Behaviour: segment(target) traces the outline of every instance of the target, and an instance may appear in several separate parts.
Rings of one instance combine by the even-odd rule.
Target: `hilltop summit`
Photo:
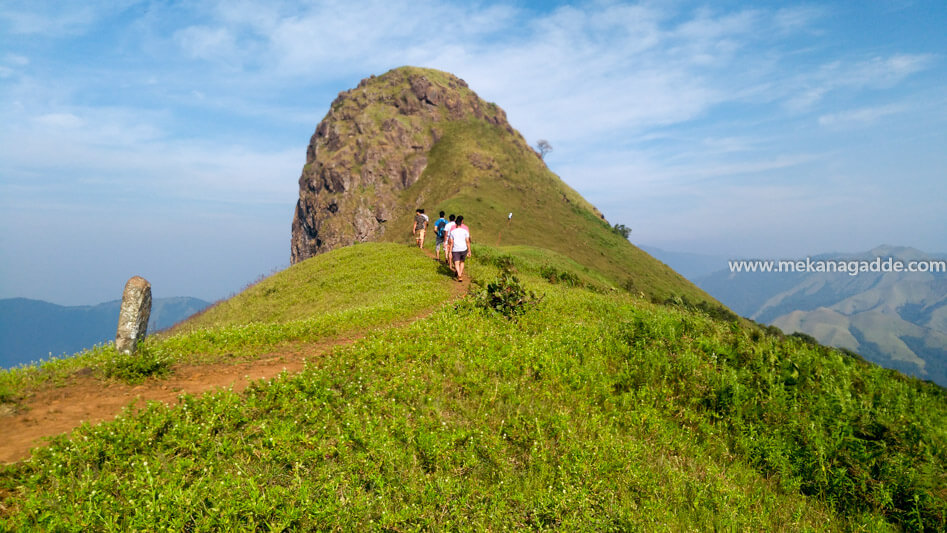
[[[504,111],[494,104],[483,101],[460,79],[450,74],[429,69],[402,67],[378,77],[372,76],[361,81],[357,88],[339,94],[312,137],[307,152],[307,162],[299,179],[300,195],[293,224],[292,263],[338,247],[377,239],[386,232],[386,224],[400,208],[399,194],[416,183],[427,166],[429,152],[442,135],[444,122],[470,119],[479,120],[507,131],[524,151],[529,151],[526,141],[508,124]]]
[[[293,222],[292,263],[341,246],[378,239],[386,233],[386,224],[402,209],[413,210],[414,206],[401,204],[399,194],[417,182],[427,167],[431,150],[442,136],[448,123],[474,120],[504,131],[521,154],[541,161],[522,136],[508,123],[505,112],[498,106],[480,99],[463,80],[449,73],[413,67],[400,67],[380,76],[363,79],[356,88],[340,93],[312,137],[307,152],[307,162],[299,179],[300,195]],[[487,158],[471,157],[470,164],[482,170],[494,166]],[[597,215],[601,216],[594,207],[588,205]]]
[[[356,88],[340,93],[310,140],[306,163],[299,181],[300,194],[292,226],[291,261],[295,264],[315,255],[352,244],[369,241],[410,242],[414,210],[420,206],[433,216],[440,210],[464,215],[473,230],[474,241],[493,246],[523,245],[556,251],[608,277],[613,284],[661,300],[676,294],[694,301],[714,300],[668,267],[632,245],[609,225],[602,213],[548,169],[541,157],[509,123],[504,111],[495,104],[484,101],[457,76],[432,69],[403,67],[362,80]]]

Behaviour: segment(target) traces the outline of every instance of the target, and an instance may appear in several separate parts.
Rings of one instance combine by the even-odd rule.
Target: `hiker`
[[[421,208],[416,209],[416,214],[412,231],[414,234],[419,248],[423,248],[423,244],[427,225],[429,218],[424,213],[424,209]]]
[[[439,263],[441,248],[443,247],[445,255],[445,261],[450,262],[450,259],[447,252],[446,238],[447,234],[445,230],[448,223],[445,219],[445,211],[439,211],[439,218],[435,223],[435,245],[436,259]]]
[[[462,282],[466,258],[471,255],[470,242],[470,234],[468,228],[463,223],[463,216],[459,215],[456,219],[456,227],[449,233],[449,248],[451,251],[451,259],[454,264],[454,269],[457,274],[457,278],[458,282]]]
[[[448,265],[450,270],[453,271],[454,267],[451,255],[451,251],[449,245],[450,244],[449,240],[450,232],[456,227],[455,218],[456,218],[455,214],[450,214],[448,223],[445,227],[445,235],[446,239],[445,248],[445,259]]]

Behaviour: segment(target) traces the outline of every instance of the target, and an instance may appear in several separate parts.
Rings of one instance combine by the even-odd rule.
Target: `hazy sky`
[[[497,102],[530,143],[544,137],[553,145],[547,164],[616,223],[633,227],[632,241],[668,249],[721,255],[790,258],[828,251],[862,252],[882,243],[911,246],[932,252],[947,252],[947,2],[693,2],[481,3],[410,0],[314,2],[244,1],[147,2],[130,0],[0,1],[0,297],[25,296],[71,305],[119,299],[125,280],[136,273],[150,279],[156,296],[224,297],[260,276],[289,264],[291,223],[307,142],[337,93],[355,86],[360,79],[402,65],[433,67],[459,75],[485,100]]]

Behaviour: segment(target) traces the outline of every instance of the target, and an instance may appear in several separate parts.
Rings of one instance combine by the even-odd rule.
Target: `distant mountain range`
[[[0,367],[9,368],[17,365],[64,354],[72,354],[106,341],[114,340],[121,300],[88,306],[62,306],[44,301],[22,298],[0,299]],[[148,330],[152,332],[167,328],[209,306],[209,302],[189,297],[158,298],[153,301]]]
[[[873,362],[947,386],[947,273],[913,272],[861,272],[854,276],[844,272],[732,272],[727,268],[712,274],[691,278],[696,284],[737,313],[759,322],[775,325],[787,333],[800,332],[810,335],[823,344],[850,349]],[[867,252],[856,254],[825,254],[813,257],[813,261],[869,261],[890,258],[906,261],[944,260],[946,256],[928,254],[912,248],[881,246]],[[675,269],[675,258],[665,255],[664,259]]]

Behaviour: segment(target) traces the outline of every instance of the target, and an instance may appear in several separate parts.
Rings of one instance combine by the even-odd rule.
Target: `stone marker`
[[[117,350],[122,353],[131,354],[135,352],[138,342],[145,339],[152,303],[151,286],[149,282],[142,277],[134,276],[125,284],[115,342]]]

